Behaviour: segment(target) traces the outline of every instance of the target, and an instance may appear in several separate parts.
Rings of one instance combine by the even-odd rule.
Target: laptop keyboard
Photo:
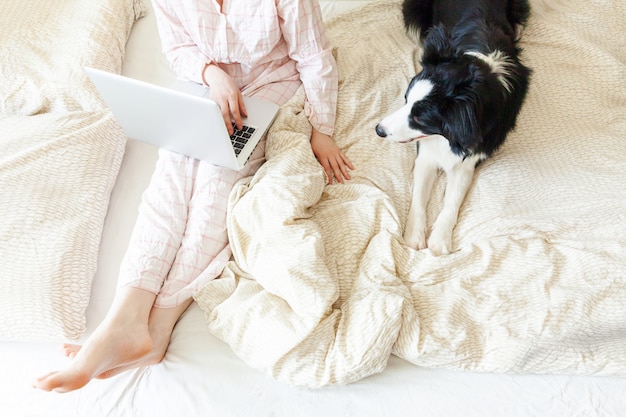
[[[239,154],[254,132],[255,128],[243,125],[241,130],[237,129],[233,124],[234,131],[233,135],[230,136],[231,142],[235,151],[236,155],[240,155]]]

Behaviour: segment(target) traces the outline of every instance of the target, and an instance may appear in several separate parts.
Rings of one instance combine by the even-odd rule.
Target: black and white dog
[[[386,117],[376,126],[376,133],[387,140],[402,143],[417,141],[418,155],[415,164],[412,202],[404,235],[406,244],[416,249],[429,248],[434,255],[451,253],[452,233],[457,221],[459,210],[472,182],[476,166],[491,155],[504,141],[508,133],[513,129],[528,88],[531,70],[521,63],[518,43],[518,32],[528,19],[530,12],[529,0],[404,0],[403,9],[404,24],[409,35],[417,36],[422,43],[421,71],[410,82],[406,91],[404,106]],[[442,210],[435,221],[428,237],[426,227],[426,209],[438,169],[443,169],[448,177]]]

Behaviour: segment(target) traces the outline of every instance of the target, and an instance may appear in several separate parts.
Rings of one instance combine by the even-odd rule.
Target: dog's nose
[[[387,134],[384,128],[379,125],[381,124],[377,124],[375,128],[375,130],[378,136],[384,138],[388,135]]]

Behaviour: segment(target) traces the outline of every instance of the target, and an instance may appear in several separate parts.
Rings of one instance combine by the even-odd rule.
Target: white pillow
[[[2,0],[3,13],[0,17],[0,46],[3,54],[0,69],[0,113],[31,115],[54,111],[75,111],[101,108],[101,102],[91,89],[85,88],[86,82],[83,66],[88,65],[115,72],[120,72],[127,39],[132,25],[145,12],[141,0],[60,0],[40,1]]]
[[[34,116],[0,116],[0,211],[0,317],[0,340],[35,341],[73,339],[80,338],[86,327],[85,312],[90,296],[91,284],[95,271],[102,227],[110,195],[124,152],[125,138],[107,111],[94,112],[51,113]]]

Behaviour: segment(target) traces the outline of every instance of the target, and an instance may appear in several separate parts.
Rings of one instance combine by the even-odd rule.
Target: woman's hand
[[[207,64],[204,68],[202,76],[203,80],[210,88],[210,98],[217,103],[220,107],[228,132],[232,135],[234,131],[232,126],[233,120],[238,129],[242,129],[242,117],[246,117],[247,113],[241,92],[231,77],[218,66],[213,64]]]
[[[353,170],[354,168],[350,161],[339,148],[331,137],[313,129],[310,142],[314,154],[319,162],[322,166],[328,178],[328,184],[332,184],[333,175],[339,183],[343,183],[345,179],[350,180],[348,169]]]

